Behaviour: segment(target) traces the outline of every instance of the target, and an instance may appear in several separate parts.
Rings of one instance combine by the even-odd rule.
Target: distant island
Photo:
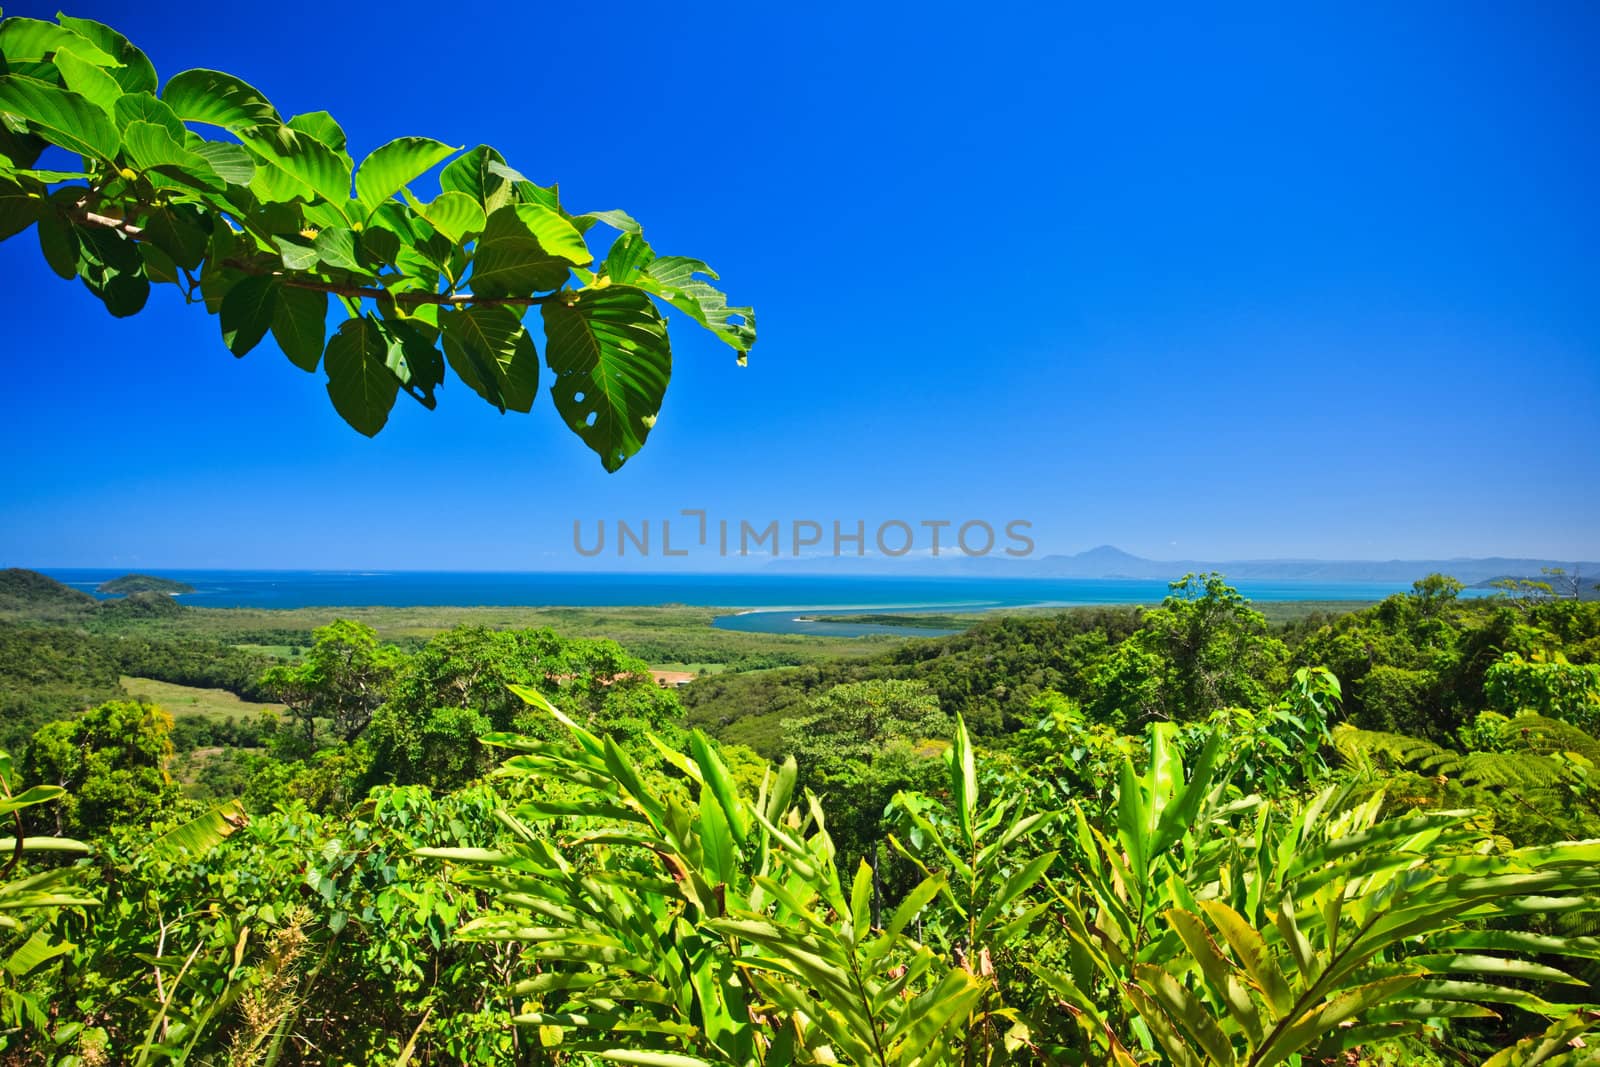
[[[104,582],[97,587],[97,593],[116,595],[144,593],[159,593],[171,595],[193,593],[196,588],[186,583],[161,577],[139,574],[130,574]]]
[[[846,614],[822,614],[798,616],[796,621],[816,623],[866,624],[917,629],[963,630],[973,625],[973,617],[947,614],[865,613]]]

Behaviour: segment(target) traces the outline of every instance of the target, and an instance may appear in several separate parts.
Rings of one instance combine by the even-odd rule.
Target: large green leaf
[[[206,253],[210,237],[210,218],[199,208],[193,204],[169,203],[151,209],[145,221],[143,244],[158,246],[177,265],[193,271],[200,265]]]
[[[108,116],[112,115],[116,102],[123,94],[122,86],[104,68],[82,57],[79,52],[69,47],[57,52],[53,61],[55,67],[60,73],[66,88],[81,95],[106,112]]]
[[[359,256],[357,235],[353,230],[341,227],[322,229],[317,235],[313,243],[318,259],[331,268],[360,273],[368,273]]]
[[[702,274],[712,279],[718,278],[703,262],[685,257],[660,257],[650,263],[635,284],[657,294],[740,353],[741,363],[756,341],[756,325],[753,307],[729,307],[724,293],[697,277]]]
[[[69,280],[77,277],[78,249],[77,229],[52,212],[46,211],[40,214],[36,232],[42,255],[50,269],[61,278]]]
[[[435,343],[436,339],[430,327],[417,320],[393,318],[379,320],[385,336],[386,346],[385,363],[411,396],[430,409],[435,406],[434,390],[443,381],[444,361]]]
[[[606,470],[615,471],[642,446],[657,417],[671,373],[671,354],[665,324],[649,299],[639,290],[618,286],[583,291],[541,306],[547,339],[546,360],[557,376],[551,390],[557,409],[570,427],[599,455]]]
[[[519,315],[513,309],[501,307],[478,307],[444,313],[440,316],[444,351],[452,369],[461,380],[486,400],[502,410],[529,411],[537,394],[539,373],[538,352]]]
[[[45,199],[34,189],[30,189],[14,181],[0,179],[0,240],[4,240],[24,230],[38,220],[45,206]]]
[[[491,170],[491,164],[504,164],[504,159],[497,151],[487,145],[480,145],[461,155],[442,170],[440,176],[441,191],[460,192],[476,200],[489,215],[512,201],[512,182]]]
[[[152,123],[163,127],[174,141],[182,147],[189,133],[182,122],[167,104],[151,92],[126,93],[116,100],[113,110],[113,117],[119,128],[124,129],[132,122],[141,121]]]
[[[212,850],[246,823],[247,817],[239,801],[231,800],[196,817],[163,834],[148,845],[150,852],[156,855],[174,857],[185,853],[191,857],[198,857]]]
[[[346,320],[328,343],[322,360],[328,379],[327,390],[336,410],[355,429],[370,438],[383,428],[399,391],[400,381],[387,365],[388,342],[378,321],[370,315]]]
[[[341,209],[350,196],[351,171],[349,164],[332,149],[309,135],[284,126],[263,125],[235,130],[240,140],[261,162],[265,162],[302,187],[305,200],[313,193]],[[275,195],[289,190],[279,184],[272,189]],[[270,199],[288,199],[279,194]]]
[[[259,275],[245,278],[231,287],[221,301],[219,316],[224,343],[236,357],[242,357],[260,341],[270,327],[274,317],[279,286],[278,279],[271,276]]]
[[[289,119],[285,125],[291,129],[309,136],[331,149],[349,164],[354,165],[347,151],[347,139],[344,131],[328,111],[317,111],[298,114]]]
[[[739,353],[741,363],[756,341],[756,326],[753,308],[747,307],[729,307],[724,294],[700,277],[716,281],[718,275],[701,261],[685,257],[658,257],[637,228],[623,231],[608,251],[601,270],[611,281],[640,287],[663,299],[710,331]]]
[[[314,372],[321,358],[324,345],[328,307],[327,293],[284,285],[279,291],[271,325],[271,332],[279,347],[294,365],[308,372]]]
[[[119,32],[101,23],[87,19],[58,14],[57,18],[61,25],[91,42],[102,53],[113,59],[117,65],[105,65],[109,74],[115,78],[125,93],[155,93],[158,86],[157,74],[153,65],[143,51],[133,45]],[[80,47],[74,46],[75,51],[91,59]]]
[[[485,226],[487,217],[478,202],[464,193],[452,191],[442,193],[427,205],[418,207],[418,214],[453,243],[460,243],[471,235],[481,232]]]
[[[0,109],[25,119],[49,141],[73,152],[112,161],[120,148],[120,139],[110,117],[101,109],[81,95],[38,80],[17,75],[0,76]]]
[[[143,309],[151,287],[136,242],[114,231],[91,227],[79,229],[77,272],[87,287],[100,298],[113,316],[128,317]]]
[[[176,167],[206,184],[215,183],[220,189],[220,182],[205,158],[185,148],[173,138],[165,126],[141,120],[129,122],[122,133],[128,159],[141,170],[162,167]]]
[[[230,184],[245,186],[250,184],[256,171],[256,165],[250,153],[240,145],[224,142],[208,141],[198,145],[190,144],[190,150],[205,159],[216,174]]]
[[[24,17],[12,16],[0,21],[0,56],[11,63],[45,60],[62,48],[75,47],[84,58],[99,65],[110,66],[120,61],[103,50],[91,40],[67,26]]]
[[[235,132],[264,125],[273,126],[281,122],[278,112],[258,90],[232,75],[208,69],[190,69],[170,77],[162,93],[162,98],[182,120],[219,126]]]
[[[362,163],[355,176],[355,194],[369,215],[377,206],[458,149],[427,137],[403,137],[391,141],[374,150]]]
[[[492,213],[476,246],[471,281],[473,293],[486,297],[525,296],[537,291],[556,290],[566,282],[573,266],[587,261],[587,250],[581,235],[557,213],[538,205],[507,205]]]

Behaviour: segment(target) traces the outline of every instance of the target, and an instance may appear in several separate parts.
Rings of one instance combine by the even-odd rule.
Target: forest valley
[[[251,621],[261,632],[222,632],[217,619],[152,592],[100,602],[28,571],[0,575],[3,812],[13,824],[0,894],[0,1062],[17,1064],[618,1063],[667,1067],[811,1064],[1593,1064],[1600,962],[1600,605],[1529,591],[1474,599],[1437,574],[1372,607],[1269,622],[1217,574],[1184,577],[1158,607],[1095,608],[984,619],[960,635],[804,650],[804,639],[725,634],[720,645],[671,627],[638,641],[471,624],[390,640],[353,618],[303,630]],[[173,715],[124,691],[128,677],[222,690],[272,708],[236,718]],[[676,692],[656,685],[648,664],[715,657],[717,669]]]

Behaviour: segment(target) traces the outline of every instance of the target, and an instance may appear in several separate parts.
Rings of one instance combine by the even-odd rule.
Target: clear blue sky
[[[196,65],[229,70],[264,90],[284,114],[327,108],[345,125],[355,157],[402,133],[489,144],[576,209],[625,207],[661,251],[704,257],[760,316],[761,338],[747,369],[685,321],[674,323],[676,373],[651,442],[613,477],[540,400],[531,416],[500,416],[454,381],[431,414],[402,396],[386,431],[369,441],[341,424],[322,387],[266,344],[240,361],[221,347],[216,320],[162,288],[138,318],[115,321],[80,287],[49,275],[30,235],[0,245],[7,313],[0,317],[0,564],[535,569],[573,566],[572,520],[655,518],[696,506],[733,518],[1031,519],[1042,553],[1109,542],[1145,556],[1374,558],[1506,554],[1600,557],[1600,221],[1596,205],[1599,8],[1589,4],[1177,5],[1122,12],[1111,5],[511,5],[385,4],[360,11],[280,2],[191,8],[142,2],[79,5],[145,47],[164,77]],[[7,13],[49,17],[55,7],[10,3]]]

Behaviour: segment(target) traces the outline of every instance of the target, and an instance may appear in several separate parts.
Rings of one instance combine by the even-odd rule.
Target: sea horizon
[[[741,612],[884,611],[976,612],[997,609],[1158,602],[1169,593],[1169,580],[1135,578],[1059,578],[1022,576],[839,574],[521,571],[301,570],[199,568],[151,568],[154,574],[194,586],[196,591],[175,596],[179,603],[193,607],[283,609],[341,607],[614,607],[674,604],[731,609]],[[1231,583],[1250,599],[1266,602],[1296,600],[1373,601],[1410,588],[1410,583],[1246,579]],[[100,584],[128,573],[127,567],[103,568],[41,568],[39,572],[92,595]]]

